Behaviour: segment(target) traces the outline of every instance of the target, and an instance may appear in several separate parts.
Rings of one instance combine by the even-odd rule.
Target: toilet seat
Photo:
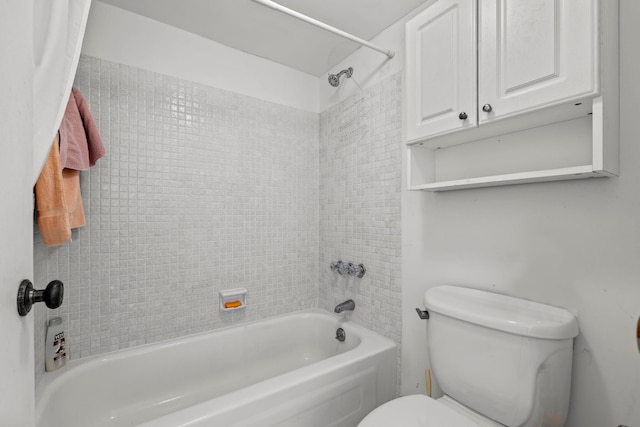
[[[480,427],[481,425],[450,407],[440,402],[425,395],[410,395],[390,401],[375,409],[362,420],[357,427],[387,427],[391,426],[414,427]]]

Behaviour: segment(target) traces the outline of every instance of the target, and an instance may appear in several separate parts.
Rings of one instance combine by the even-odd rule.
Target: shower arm
[[[385,49],[358,37],[322,22],[296,11],[283,6],[271,0],[252,0],[254,2],[278,11],[318,27],[342,37],[384,54],[390,59],[394,57],[395,53],[393,50]]]
[[[346,74],[349,79],[352,76],[353,72],[353,68],[349,67],[348,69],[345,69],[341,71],[335,75],[338,79],[344,74]]]

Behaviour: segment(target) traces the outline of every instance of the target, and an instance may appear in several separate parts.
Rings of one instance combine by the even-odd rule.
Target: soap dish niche
[[[220,311],[233,311],[243,309],[246,307],[246,296],[247,292],[248,292],[246,288],[236,288],[232,289],[219,291],[219,301]]]

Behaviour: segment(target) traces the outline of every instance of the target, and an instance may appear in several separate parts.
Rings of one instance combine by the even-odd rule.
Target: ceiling
[[[225,45],[299,70],[312,75],[320,76],[332,70],[335,65],[355,51],[360,45],[249,0],[100,0],[107,3],[204,37]],[[422,3],[426,0],[277,0],[282,5],[364,39],[369,40]]]

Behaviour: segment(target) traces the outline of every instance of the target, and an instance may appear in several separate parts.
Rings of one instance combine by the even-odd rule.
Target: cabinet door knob
[[[459,119],[462,120],[466,120],[468,117],[466,112],[461,112],[459,115]]]
[[[492,106],[489,104],[485,104],[482,108],[483,111],[488,113],[492,111]]]

